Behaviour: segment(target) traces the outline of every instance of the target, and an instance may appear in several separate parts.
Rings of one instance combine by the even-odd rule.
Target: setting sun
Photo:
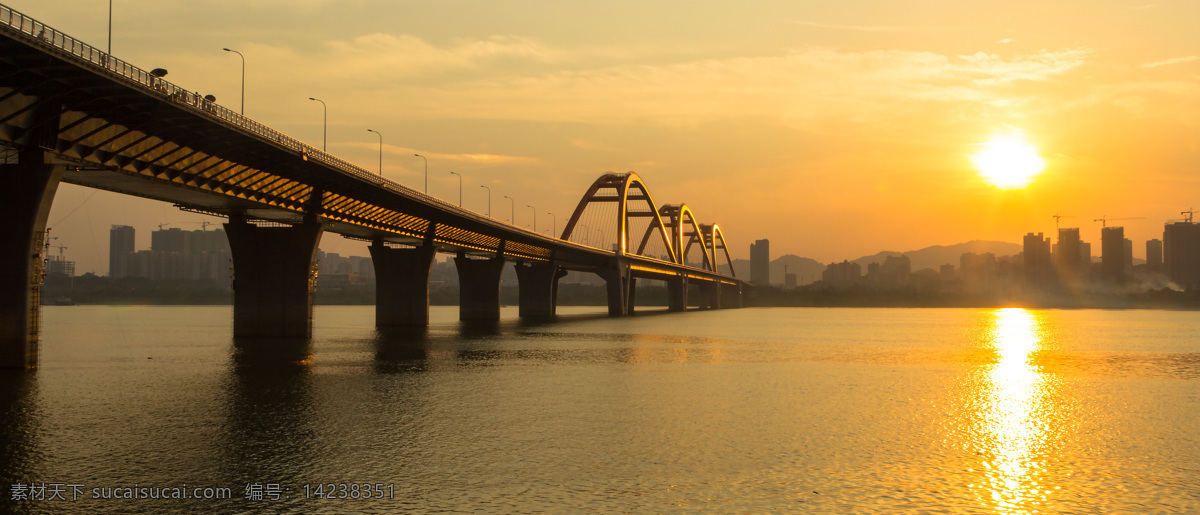
[[[994,136],[991,141],[980,144],[981,149],[969,157],[973,165],[983,179],[1000,189],[1013,189],[1024,188],[1046,168],[1046,162],[1038,155],[1036,147],[1026,141],[1022,133],[1014,132],[1009,134]]]

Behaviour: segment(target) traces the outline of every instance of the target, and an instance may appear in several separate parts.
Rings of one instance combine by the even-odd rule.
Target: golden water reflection
[[[982,437],[976,443],[983,459],[985,481],[982,501],[1001,513],[1026,513],[1044,505],[1050,492],[1045,480],[1046,466],[1045,452],[1051,419],[1052,387],[1048,378],[1033,365],[1032,358],[1045,345],[1038,313],[1018,308],[1007,308],[995,311],[986,344],[990,346],[995,359],[985,370],[980,386],[982,397],[977,414],[982,427]]]

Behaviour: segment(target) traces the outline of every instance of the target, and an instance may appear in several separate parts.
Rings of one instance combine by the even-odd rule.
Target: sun
[[[1042,173],[1046,166],[1045,160],[1038,155],[1036,147],[1026,141],[1021,131],[995,135],[990,141],[979,144],[981,150],[969,156],[974,167],[983,179],[1000,189],[1019,189],[1028,186],[1034,178]]]

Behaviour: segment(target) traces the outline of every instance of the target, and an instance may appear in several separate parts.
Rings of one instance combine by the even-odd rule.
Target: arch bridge
[[[379,327],[428,325],[429,273],[436,253],[453,253],[460,281],[460,320],[499,320],[500,273],[507,262],[515,263],[519,284],[521,318],[553,318],[559,279],[569,271],[592,272],[607,284],[609,314],[616,316],[632,314],[637,278],[667,281],[670,310],[687,310],[690,288],[698,289],[699,308],[740,307],[743,282],[735,277],[723,234],[717,224],[701,225],[687,204],[656,205],[643,179],[634,173],[604,174],[590,186],[559,237],[537,233],[467,210],[386,179],[243,116],[0,4],[0,193],[0,239],[0,368],[36,367],[41,281],[43,277],[46,221],[57,186],[62,182],[169,202],[184,209],[225,217],[234,270],[234,337],[308,337],[311,333],[316,248],[324,231],[367,241],[376,273],[376,323]],[[601,222],[616,241],[608,250],[579,229],[586,214],[614,206]],[[720,256],[730,273],[720,272]]]

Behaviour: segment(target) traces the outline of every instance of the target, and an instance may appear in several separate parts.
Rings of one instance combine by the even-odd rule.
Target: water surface
[[[232,341],[230,307],[45,307],[40,370],[0,374],[0,442],[6,509],[35,513],[64,511],[158,513],[168,510],[239,512],[735,512],[1200,513],[1200,319],[1194,312],[765,308],[607,318],[587,308],[559,308],[566,320],[542,325],[521,324],[507,307],[501,325],[459,326],[456,308],[434,308],[429,331],[383,335],[373,328],[374,307],[319,306],[311,342]],[[227,487],[233,499],[93,499],[93,494],[133,487]],[[13,484],[84,485],[74,500],[12,501]],[[315,485],[368,484],[382,499],[318,499]],[[279,500],[246,500],[266,487]]]

